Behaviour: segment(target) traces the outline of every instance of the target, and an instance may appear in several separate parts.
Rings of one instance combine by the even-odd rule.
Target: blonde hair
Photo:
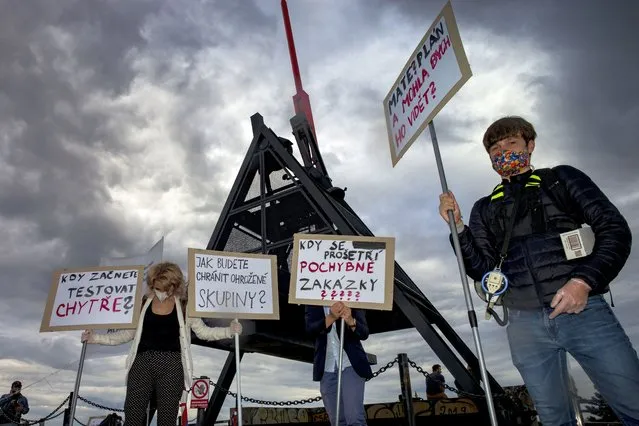
[[[186,290],[186,283],[181,268],[176,263],[168,262],[162,262],[152,266],[147,273],[147,295],[151,295],[156,288],[161,291],[165,291],[171,296],[176,296],[180,299],[185,300],[187,295]]]

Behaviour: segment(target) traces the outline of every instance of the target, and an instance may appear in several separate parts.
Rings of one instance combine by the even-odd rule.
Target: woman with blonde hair
[[[199,339],[210,341],[231,338],[235,333],[241,334],[243,326],[236,320],[232,321],[229,327],[209,327],[199,318],[186,317],[186,285],[182,271],[176,263],[164,262],[152,266],[147,275],[147,293],[143,299],[143,305],[137,329],[133,330],[122,330],[112,333],[94,334],[90,331],[84,331],[81,338],[82,342],[109,345],[118,345],[134,340],[126,360],[127,382],[127,389],[124,409],[126,426],[141,426],[145,423],[146,409],[153,391],[157,396],[157,426],[175,426],[180,401],[184,390],[191,388],[193,369],[190,347],[192,329]]]

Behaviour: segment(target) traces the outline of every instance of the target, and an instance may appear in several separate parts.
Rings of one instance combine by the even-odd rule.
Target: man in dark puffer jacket
[[[530,123],[519,117],[505,117],[492,124],[485,133],[483,142],[496,172],[502,176],[502,181],[491,194],[478,200],[473,207],[468,225],[464,225],[458,204],[451,192],[440,195],[440,215],[448,222],[448,209],[453,212],[467,274],[476,281],[481,281],[485,274],[498,267],[513,205],[518,205],[506,256],[500,270],[509,279],[509,287],[502,300],[509,313],[507,332],[512,358],[530,393],[543,425],[577,425],[571,405],[566,355],[570,353],[581,365],[604,398],[626,425],[639,425],[639,359],[631,343],[603,296],[612,280],[620,273],[630,253],[632,237],[627,222],[618,210],[588,176],[574,167],[564,165],[555,167],[553,171],[571,202],[569,209],[559,205],[548,186],[541,184],[542,171],[532,171],[530,158],[535,146],[536,131]],[[559,234],[581,227],[583,222],[590,226],[595,235],[595,244],[590,256],[567,260]]]

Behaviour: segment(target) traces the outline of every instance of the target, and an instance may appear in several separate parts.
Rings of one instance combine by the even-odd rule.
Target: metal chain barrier
[[[374,372],[372,377],[365,380],[368,381],[377,377],[381,374],[385,372],[395,364],[398,362],[399,358],[398,356],[386,364],[385,366],[381,367],[378,371]]]
[[[457,394],[473,398],[485,398],[485,394],[476,394],[460,390],[441,382],[435,378],[431,376],[412,360],[408,359],[409,365],[417,370],[421,374],[425,377],[439,383],[446,389]],[[493,394],[493,398],[511,398],[505,393],[501,394]]]
[[[323,397],[319,396],[310,398],[286,401],[274,401],[264,400],[242,396],[243,401],[266,406],[286,406],[301,405],[321,401]],[[456,394],[473,398],[485,398],[484,394],[475,394],[457,389],[432,377],[412,360],[408,359],[409,365],[425,377],[438,382],[446,389]],[[68,396],[58,407],[47,416],[38,420],[23,420],[21,423],[10,418],[14,424],[22,426],[31,426],[43,421],[50,420],[64,413],[54,414],[58,411],[70,400]],[[93,407],[112,412],[124,413],[123,409],[109,407],[89,400],[79,395],[77,399]],[[379,376],[395,365],[398,361],[400,357],[396,357],[378,370],[370,377],[365,380],[368,381]],[[208,381],[221,392],[237,399],[237,394],[229,389],[224,388],[212,381]],[[511,398],[505,393],[501,394],[493,394],[493,398]],[[86,426],[76,419],[74,420],[82,426]],[[6,414],[0,408],[0,414]]]
[[[244,401],[267,406],[284,406],[301,405],[321,401],[323,397],[319,396],[311,398],[288,401],[274,401],[262,400],[243,396],[240,398]],[[386,371],[399,361],[397,356],[395,359],[389,362],[378,370],[379,371],[374,372],[371,378],[365,379],[368,381],[378,376]],[[237,399],[237,394],[220,386],[211,380],[210,383],[223,393]]]
[[[120,409],[108,407],[91,401],[79,395],[78,396],[78,400],[80,400],[90,405],[91,406],[104,410],[113,412],[117,412],[124,413],[124,409]]]
[[[0,415],[4,415],[8,419],[9,419],[11,423],[18,425],[24,426],[28,426],[35,425],[43,421],[51,420],[51,419],[55,418],[64,413],[65,412],[55,413],[58,411],[70,400],[68,395],[67,398],[55,409],[48,415],[40,419],[36,420],[27,420],[29,419],[16,420],[16,418],[10,415],[0,408]]]

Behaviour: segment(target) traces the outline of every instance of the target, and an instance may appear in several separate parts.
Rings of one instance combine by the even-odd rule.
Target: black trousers
[[[125,415],[124,426],[145,426],[146,411],[153,390],[157,397],[157,426],[175,426],[181,397],[184,387],[184,377],[181,354],[177,352],[146,351],[137,354],[128,374],[126,398],[124,407]]]

